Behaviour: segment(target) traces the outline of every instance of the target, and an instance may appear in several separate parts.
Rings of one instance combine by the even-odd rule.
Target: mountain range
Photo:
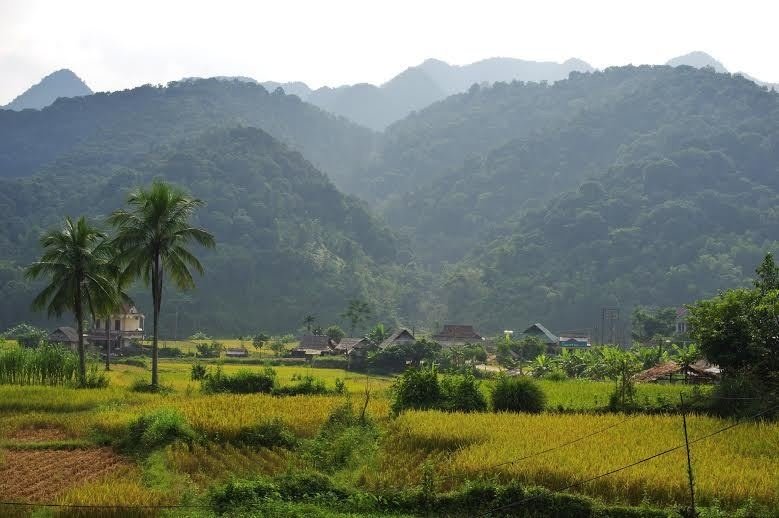
[[[178,330],[223,334],[293,330],[304,314],[317,314],[323,324],[335,322],[350,299],[367,300],[384,323],[430,329],[445,321],[473,323],[485,334],[541,320],[554,329],[595,328],[601,306],[619,307],[626,316],[634,305],[681,305],[724,288],[746,284],[763,252],[779,249],[779,95],[739,75],[717,73],[713,66],[615,66],[602,71],[574,72],[555,82],[500,81],[474,85],[418,110],[377,133],[277,89],[272,91],[249,80],[196,79],[57,101],[43,110],[0,111],[0,323],[0,329],[22,320],[43,320],[26,309],[37,286],[22,278],[23,269],[39,252],[36,237],[68,215],[86,214],[98,220],[120,205],[128,190],[162,177],[186,188],[208,203],[198,222],[216,233],[218,249],[203,254],[207,272],[196,292],[183,296],[171,293],[171,301],[187,311]],[[173,325],[169,313],[162,329],[169,334]],[[146,292],[136,292],[142,306]]]

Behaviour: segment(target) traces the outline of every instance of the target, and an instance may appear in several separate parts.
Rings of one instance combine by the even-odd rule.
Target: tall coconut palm
[[[115,290],[107,273],[108,260],[107,249],[99,246],[105,236],[82,216],[75,222],[67,217],[63,228],[49,231],[42,236],[40,242],[44,250],[41,260],[27,267],[26,276],[32,280],[44,276],[49,277],[49,284],[33,299],[33,308],[37,310],[46,308],[50,316],[61,316],[64,311],[71,311],[75,317],[78,336],[79,373],[79,382],[82,387],[86,384],[86,366],[83,323],[86,314],[95,313],[97,305],[116,300]]]
[[[215,243],[213,236],[205,230],[192,227],[190,221],[196,209],[204,205],[201,200],[191,197],[181,190],[165,182],[155,180],[149,189],[139,189],[129,194],[127,201],[129,208],[115,211],[109,218],[109,222],[116,227],[116,236],[113,241],[119,253],[124,275],[143,279],[147,286],[152,285],[153,313],[152,377],[151,384],[153,389],[159,388],[158,369],[158,329],[164,282],[167,276],[174,285],[181,289],[194,288],[194,281],[190,268],[194,269],[202,275],[203,267],[196,257],[185,247],[193,241],[207,247],[213,247]]]

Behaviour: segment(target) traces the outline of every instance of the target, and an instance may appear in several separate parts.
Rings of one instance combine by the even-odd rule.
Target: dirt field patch
[[[7,450],[2,452],[3,462],[0,466],[0,496],[3,500],[33,502],[52,502],[56,496],[70,488],[112,472],[129,464],[125,460],[108,448],[92,448],[84,450],[49,450],[23,451]]]
[[[59,428],[25,428],[19,429],[9,434],[8,440],[19,442],[27,442],[32,443],[45,442],[49,442],[72,439],[65,431]]]

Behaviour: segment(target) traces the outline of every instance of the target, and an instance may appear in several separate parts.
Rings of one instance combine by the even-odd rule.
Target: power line
[[[562,492],[616,473],[628,469],[685,447],[684,443],[631,463],[581,481],[572,483],[566,486],[553,490],[553,492]],[[732,424],[690,441],[689,444],[694,444],[736,427],[749,420],[755,419],[772,411],[778,408],[776,407],[765,410],[747,418],[738,421]],[[531,497],[495,508],[489,510],[481,514],[477,515],[477,518],[487,516],[493,513],[512,508],[541,497],[543,494],[537,494]]]

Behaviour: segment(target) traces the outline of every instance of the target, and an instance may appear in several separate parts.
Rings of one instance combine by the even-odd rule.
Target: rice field
[[[370,483],[378,487],[419,483],[422,465],[429,458],[435,465],[438,479],[444,488],[453,487],[464,480],[484,477],[511,480],[557,489],[588,479],[683,444],[682,422],[680,416],[658,415],[639,415],[632,417],[617,414],[603,415],[581,414],[462,414],[430,412],[407,412],[391,424],[380,472]],[[733,507],[748,500],[776,506],[779,486],[779,424],[748,423],[692,445],[697,497],[702,504],[711,504],[716,500]],[[574,490],[611,502],[673,504],[684,503],[688,493],[685,450],[681,448],[666,455],[583,485]],[[688,423],[691,441],[731,424],[725,420],[701,416],[689,416]],[[542,454],[536,454],[605,428],[605,432]]]
[[[535,415],[481,413],[408,412],[393,420],[389,415],[391,377],[368,377],[343,370],[293,366],[274,366],[280,386],[288,385],[302,375],[312,375],[333,388],[337,379],[344,380],[347,394],[322,396],[205,395],[190,377],[191,360],[163,360],[160,364],[160,382],[173,390],[166,394],[137,393],[129,389],[137,379],[149,380],[148,368],[113,364],[108,389],[76,389],[65,387],[0,385],[0,499],[99,505],[111,502],[127,505],[179,504],[203,494],[214,484],[237,477],[271,476],[306,464],[299,454],[281,449],[248,447],[234,441],[244,430],[278,418],[300,440],[315,438],[335,407],[350,399],[359,406],[367,384],[371,393],[368,411],[382,432],[373,457],[339,477],[367,491],[419,488],[426,466],[432,466],[437,490],[449,490],[475,479],[514,481],[556,489],[581,481],[682,443],[681,419],[676,415],[625,415],[586,413],[606,404],[612,383],[583,381],[541,382],[551,412]],[[732,509],[749,500],[778,509],[779,477],[768,475],[779,473],[779,424],[749,423],[692,445],[698,499],[703,506],[717,501]],[[678,505],[687,499],[686,457],[681,449],[659,458],[572,489],[610,503]],[[118,437],[140,416],[162,408],[176,409],[207,442],[187,446],[171,445],[158,452],[153,463],[128,456],[105,446],[111,437]],[[681,385],[638,385],[638,401],[678,401],[679,393],[691,390]],[[693,415],[689,420],[691,440],[727,425],[730,421]],[[535,454],[604,428],[608,429],[576,443],[541,454]],[[264,365],[222,365],[228,375],[240,369],[263,370]],[[79,475],[86,465],[96,466],[88,476]],[[484,381],[481,389],[489,393],[490,381]],[[38,486],[33,483],[40,478],[49,482]]]

